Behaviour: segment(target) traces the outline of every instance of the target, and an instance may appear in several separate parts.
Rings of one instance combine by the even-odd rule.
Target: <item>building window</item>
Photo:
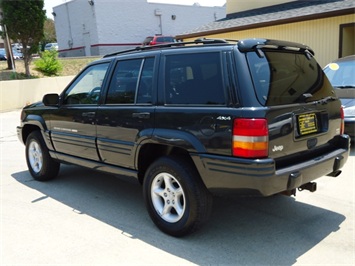
[[[339,50],[339,58],[342,57],[355,54],[355,23],[350,23],[348,24],[344,24],[340,25],[340,31]]]

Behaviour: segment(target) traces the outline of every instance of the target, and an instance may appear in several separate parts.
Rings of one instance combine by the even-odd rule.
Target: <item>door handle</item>
[[[148,119],[150,118],[150,113],[148,112],[144,112],[140,113],[133,113],[132,116],[133,118]]]

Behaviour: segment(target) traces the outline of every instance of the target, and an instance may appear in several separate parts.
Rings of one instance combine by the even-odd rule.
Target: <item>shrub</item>
[[[45,51],[40,55],[40,59],[34,62],[35,66],[36,66],[36,70],[42,73],[46,76],[50,76],[57,75],[62,69],[62,64],[59,62],[58,57],[58,53],[56,50],[52,49],[52,50]]]

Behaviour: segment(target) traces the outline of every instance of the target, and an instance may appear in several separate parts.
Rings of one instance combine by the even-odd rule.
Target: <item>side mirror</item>
[[[48,94],[44,95],[42,101],[45,106],[58,106],[59,104],[59,96],[60,95],[52,93],[54,94]]]

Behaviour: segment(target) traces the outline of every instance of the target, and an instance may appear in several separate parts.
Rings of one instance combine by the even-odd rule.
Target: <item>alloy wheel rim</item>
[[[175,177],[168,173],[159,173],[154,179],[152,183],[151,189],[151,193],[152,203],[156,211],[164,221],[172,223],[178,222],[183,216],[185,212],[186,204],[185,195],[182,187]]]
[[[29,146],[28,155],[30,165],[32,169],[35,173],[39,173],[41,171],[43,164],[43,156],[42,151],[39,144],[37,142],[33,141],[32,141]]]

